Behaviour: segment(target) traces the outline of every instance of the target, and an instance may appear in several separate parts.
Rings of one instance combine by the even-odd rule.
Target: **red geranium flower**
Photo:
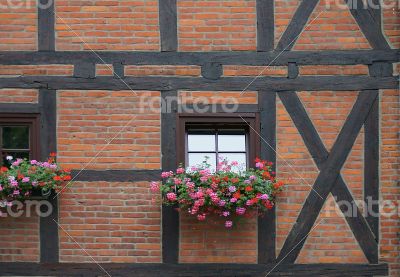
[[[254,189],[250,186],[246,186],[245,191],[248,192],[252,191]]]
[[[2,168],[1,166],[0,172],[4,172],[8,171],[8,168],[3,166]]]
[[[54,176],[53,179],[53,180],[58,181],[62,181],[63,180],[62,177],[58,176]]]
[[[240,192],[238,191],[234,193],[233,196],[235,198],[239,199],[241,196]]]

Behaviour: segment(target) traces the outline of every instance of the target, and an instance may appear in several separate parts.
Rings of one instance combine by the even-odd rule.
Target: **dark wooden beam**
[[[217,80],[213,80],[197,77],[124,77],[124,82],[111,76],[99,76],[95,78],[65,77],[67,76],[25,76],[23,77],[8,77],[0,78],[0,88],[10,88],[33,89],[42,88],[59,90],[65,89],[106,90],[118,91],[119,90],[126,90],[128,86],[134,90],[157,90],[161,91],[172,90],[229,91],[242,91],[244,87],[248,86],[248,90],[258,91],[267,88],[276,91],[299,90],[311,90],[315,91],[328,90],[341,91],[375,89],[395,89],[399,86],[397,77],[380,77],[358,76],[303,76],[293,79],[289,79],[285,77],[259,77],[255,79],[252,77],[223,77]]]
[[[96,181],[119,182],[125,182],[148,181],[156,181],[160,179],[161,170],[89,170],[72,170],[72,176],[75,181],[85,181],[92,182]]]
[[[73,76],[77,78],[95,78],[96,76],[96,65],[92,62],[79,62],[74,65],[74,69]]]
[[[124,78],[125,74],[124,69],[124,64],[123,64],[120,62],[117,62],[113,63],[113,72],[114,78],[121,79],[119,78]]]
[[[360,93],[332,148],[331,152],[321,167],[321,170],[313,186],[313,189],[308,196],[295,224],[289,234],[279,255],[278,260],[284,263],[294,263],[302,247],[318,216],[329,193],[336,182],[342,167],[349,153],[360,130],[366,119],[374,101],[376,100],[377,95],[375,91],[370,91],[366,93]],[[376,253],[371,252],[367,258],[372,263],[376,263],[375,259]],[[299,132],[301,133],[304,131],[300,129]]]
[[[379,62],[373,62],[372,64],[368,65],[369,73],[370,76],[375,77],[383,77],[392,76],[393,74],[393,66],[391,63]]]
[[[118,276],[152,277],[159,276],[171,277],[180,276],[194,276],[198,277],[213,276],[229,277],[232,276],[241,277],[266,276],[268,272],[273,271],[267,276],[299,276],[303,277],[330,276],[344,276],[348,277],[372,275],[377,276],[388,276],[388,265],[386,264],[308,264],[282,265],[275,267],[276,264],[261,265],[249,264],[162,264],[103,263],[101,264],[91,263],[64,263],[54,264],[18,263],[0,263],[0,271],[1,275],[20,276],[90,276]]]
[[[345,0],[350,9],[350,11],[360,28],[363,33],[370,44],[374,49],[391,49],[385,37],[382,32],[380,21],[380,18],[377,17],[376,13],[371,13],[371,9],[364,7],[363,0],[357,0],[355,3],[354,0]]]
[[[55,90],[41,89],[39,92],[39,99],[40,121],[41,128],[40,129],[40,144],[41,159],[46,160],[51,152],[57,152],[57,138],[56,134],[57,122],[57,98]],[[52,211],[50,215],[46,217],[40,217],[40,262],[44,263],[59,262],[59,244],[58,227],[56,223],[58,220],[58,199],[55,193],[53,193],[48,200],[52,207]],[[47,207],[43,204],[41,207],[42,212],[46,212]]]
[[[39,106],[38,104],[30,103],[0,103],[0,112],[3,113],[39,113]]]
[[[99,51],[94,53],[91,51],[29,52],[19,51],[0,51],[0,64],[9,65],[52,64],[76,64],[82,62],[91,62],[99,64],[112,64],[117,62],[129,65],[203,65],[206,60],[225,65],[251,65],[258,66],[267,65],[276,66],[280,65],[285,66],[290,62],[295,62],[299,65],[340,65],[371,64],[375,61],[387,62],[391,63],[400,61],[400,49],[389,49],[387,50],[341,50],[319,51],[281,51],[257,52],[241,51],[199,52],[153,52]],[[309,1],[303,1],[305,4]]]
[[[378,245],[376,241],[376,236],[371,231],[368,223],[355,203],[351,193],[347,187],[340,173],[332,189],[332,194],[338,203],[343,204],[339,206],[345,217],[354,235],[366,256],[370,256],[371,260],[377,258],[378,249]],[[295,92],[282,92],[278,94],[298,130],[302,130],[300,133],[306,146],[309,151],[319,170],[322,170],[324,164],[328,158],[329,154],[316,130],[299,98]],[[348,208],[344,203],[354,206],[354,210]]]
[[[216,80],[220,78],[221,77],[223,73],[223,69],[222,64],[211,62],[206,62],[205,64],[201,66],[201,75],[206,79],[212,80]]]
[[[274,0],[256,0],[257,22],[257,51],[270,51],[274,49],[274,34],[275,36],[274,29]]]
[[[379,240],[379,98],[374,103],[368,116],[365,123],[364,148],[364,200],[366,204],[368,214],[366,218],[374,234],[377,241]]]
[[[286,50],[291,50],[293,47],[297,39],[305,27],[313,11],[317,4],[318,4],[319,0],[308,0],[306,1],[301,1],[294,15],[287,28],[280,39],[277,45],[276,49],[281,51]]]
[[[276,165],[276,93],[265,93],[259,92],[258,97],[258,103],[260,111],[260,133],[261,141],[260,158],[273,162],[273,171],[275,171]],[[258,264],[264,264],[275,262],[276,256],[275,252],[276,248],[276,212],[275,207],[269,211],[262,217],[258,217]]]
[[[176,0],[159,0],[159,17],[160,35],[161,51],[177,51],[178,46],[177,25],[177,5]]]
[[[176,101],[168,101],[171,99],[177,99],[178,95],[178,91],[166,91],[162,93],[162,105],[161,124],[162,128],[161,133],[162,168],[163,171],[175,170],[177,166],[177,151],[176,138],[177,134],[176,130],[177,126],[176,105]],[[162,205],[162,259],[163,263],[171,263],[173,264],[178,263],[179,257],[179,214],[173,206],[166,206]],[[167,107],[170,103],[173,106]]]
[[[299,73],[299,68],[296,63],[292,62],[289,62],[288,65],[288,78],[290,79],[294,79],[298,77]]]
[[[177,111],[180,113],[216,113],[247,113],[249,112],[254,113],[259,111],[258,105],[254,104],[229,104],[229,103],[225,105],[219,104],[204,104],[200,103],[198,104],[182,104],[178,105]]]
[[[54,1],[50,0],[39,0],[38,3],[38,51],[55,51],[55,20],[54,5]]]

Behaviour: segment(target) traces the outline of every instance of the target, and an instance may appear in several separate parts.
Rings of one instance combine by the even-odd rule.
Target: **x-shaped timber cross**
[[[300,100],[295,92],[278,92],[279,96],[305,143],[320,172],[313,186],[313,189],[308,196],[295,224],[289,234],[279,255],[278,260],[287,263],[293,263],[298,256],[302,247],[318,216],[329,193],[331,192],[337,201],[347,201],[354,204],[354,200],[341,175],[340,171],[363,125],[367,118],[372,106],[377,99],[378,90],[365,90],[360,93],[334,144],[330,153],[326,149]],[[378,243],[366,220],[362,215],[357,206],[355,217],[345,213],[345,217],[366,257],[370,263],[378,263]],[[340,206],[342,212],[347,212],[346,207]]]

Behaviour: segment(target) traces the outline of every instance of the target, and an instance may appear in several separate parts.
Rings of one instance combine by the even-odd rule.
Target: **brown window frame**
[[[260,125],[258,113],[208,113],[202,114],[182,113],[177,115],[177,129],[176,127],[177,138],[176,142],[177,148],[177,165],[183,163],[186,167],[188,150],[187,139],[187,131],[188,127],[199,126],[199,127],[216,128],[221,129],[219,128],[233,127],[242,128],[245,130],[248,141],[246,152],[248,157],[247,163],[248,167],[252,166],[254,160],[260,152],[260,142],[259,137],[260,129]]]
[[[0,127],[9,125],[14,126],[29,126],[30,137],[29,146],[29,159],[40,159],[40,142],[39,135],[40,123],[39,114],[0,114]],[[3,153],[2,144],[2,137],[0,137],[0,156],[2,157]],[[0,160],[0,164],[2,163]]]

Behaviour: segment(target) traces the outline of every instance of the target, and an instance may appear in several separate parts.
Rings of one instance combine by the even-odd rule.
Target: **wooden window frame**
[[[177,114],[177,126],[176,131],[177,139],[177,165],[187,162],[187,140],[186,138],[187,134],[186,130],[188,126],[192,126],[197,125],[203,127],[208,127],[217,128],[226,127],[226,124],[229,124],[229,127],[244,128],[246,129],[246,135],[248,140],[246,152],[248,153],[248,167],[251,167],[255,158],[260,155],[260,141],[259,139],[260,125],[258,113],[207,113],[201,114],[184,113],[180,114]]]
[[[29,146],[30,149],[29,154],[29,159],[39,159],[40,155],[40,136],[39,132],[40,128],[40,121],[39,114],[0,114],[0,126],[12,125],[15,126],[29,126],[30,137]],[[0,153],[2,153],[2,146],[0,143]]]

